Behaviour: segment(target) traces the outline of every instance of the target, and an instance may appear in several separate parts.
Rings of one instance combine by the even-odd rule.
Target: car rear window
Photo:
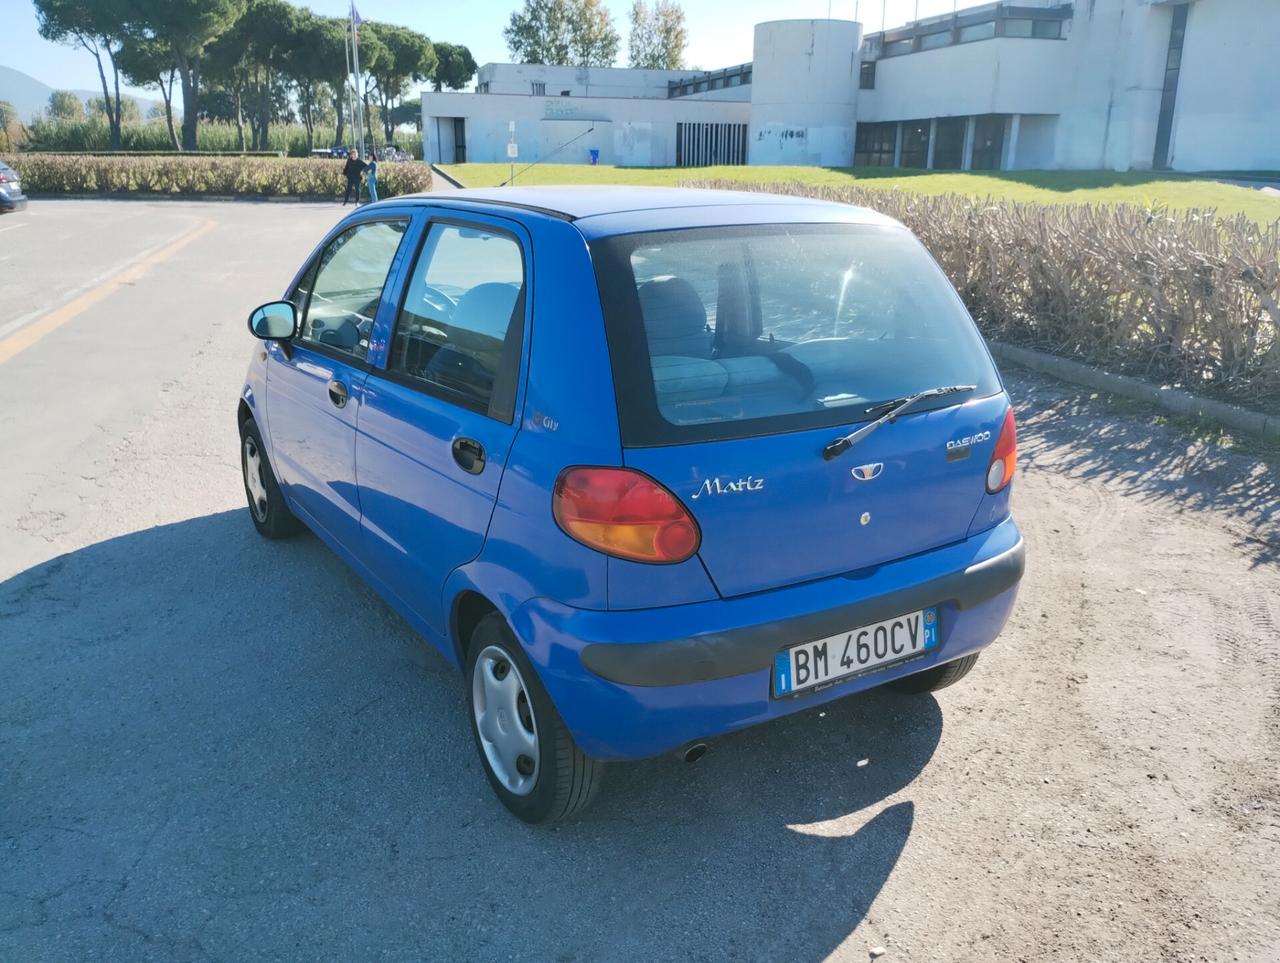
[[[604,310],[624,444],[639,447],[743,437],[853,423],[875,417],[865,409],[933,386],[974,383],[978,390],[960,400],[993,394],[1002,388],[982,340],[953,288],[921,244],[905,229],[889,226],[792,224],[693,229],[612,237],[592,242],[592,252]],[[916,412],[957,402],[954,398],[918,406]]]

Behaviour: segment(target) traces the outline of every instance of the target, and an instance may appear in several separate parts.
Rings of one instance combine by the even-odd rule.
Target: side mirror
[[[256,337],[263,340],[284,340],[294,337],[297,324],[297,309],[290,301],[275,301],[263,305],[254,310],[249,317],[248,326],[251,333]]]

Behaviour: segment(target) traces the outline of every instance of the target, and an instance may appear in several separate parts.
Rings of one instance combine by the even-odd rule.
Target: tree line
[[[296,116],[306,129],[308,150],[314,147],[315,130],[321,118],[334,123],[334,147],[342,143],[348,119],[348,92],[354,83],[347,56],[348,20],[323,16],[281,0],[34,0],[40,33],[44,38],[83,49],[95,58],[103,93],[100,107],[109,127],[112,149],[120,149],[122,124],[128,122],[132,101],[120,94],[120,82],[160,92],[170,139],[175,149],[195,150],[201,120],[223,120],[236,125],[241,150],[266,148],[270,125]],[[411,84],[430,81],[436,89],[461,89],[477,71],[468,47],[433,40],[407,27],[365,21],[360,28],[361,89],[353,92],[364,104],[370,141],[376,116],[388,144],[398,123],[420,119],[412,104],[402,104]],[[181,96],[182,112],[175,122],[175,86]]]
[[[513,12],[503,35],[513,58],[522,63],[592,67],[614,66],[621,42],[610,13],[600,0],[525,0],[523,7]],[[634,0],[630,10],[629,67],[654,69],[681,69],[688,38],[683,9],[673,0],[657,0],[651,5],[644,0]]]

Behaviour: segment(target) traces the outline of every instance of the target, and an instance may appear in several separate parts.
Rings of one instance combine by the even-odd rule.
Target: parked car
[[[27,207],[28,199],[22,192],[19,174],[6,164],[0,161],[0,214],[23,210]]]
[[[1009,511],[1016,452],[1014,416],[996,366],[954,289],[918,241],[900,224],[865,209],[760,194],[662,189],[508,188],[398,198],[359,209],[330,231],[283,295],[250,314],[249,330],[267,343],[254,352],[238,408],[245,488],[254,526],[271,539],[309,527],[463,672],[473,735],[490,784],[510,811],[532,823],[576,813],[594,796],[603,764],[673,752],[696,759],[711,738],[887,683],[910,694],[940,689],[962,678],[1009,618],[1024,565],[1024,545]]]

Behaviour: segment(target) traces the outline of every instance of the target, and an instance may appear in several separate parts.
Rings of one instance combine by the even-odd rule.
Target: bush
[[[101,116],[94,116],[81,121],[38,119],[30,125],[28,149],[35,151],[64,152],[105,151],[110,149],[109,127]],[[121,149],[130,152],[163,152],[173,150],[167,126],[161,120],[140,124],[127,124],[121,130]],[[240,153],[239,135],[235,126],[228,122],[202,121],[197,130],[197,148],[203,152]],[[268,150],[302,158],[308,155],[306,132],[302,124],[273,124],[268,131]],[[395,144],[417,158],[421,158],[421,137],[411,133],[397,132]],[[328,147],[334,143],[335,127],[315,127],[313,141],[315,147]],[[344,144],[355,144],[355,135],[348,124],[344,130]],[[250,137],[247,125],[244,136]]]
[[[336,159],[196,156],[192,155],[137,156],[76,154],[14,154],[1,158],[19,173],[25,192],[34,194],[95,193],[202,195],[339,197],[346,186],[341,174],[343,161]],[[416,162],[399,163],[379,162],[378,187],[380,198],[431,190],[430,166]]]
[[[1172,211],[1131,206],[1041,205],[975,199],[956,195],[928,196],[900,191],[787,184],[751,189],[821,198],[872,208],[900,221],[916,233],[949,276],[985,334],[1256,407],[1280,406],[1280,221],[1264,228],[1243,215],[1221,220],[1211,211]],[[688,186],[744,188],[740,183],[699,182]]]

